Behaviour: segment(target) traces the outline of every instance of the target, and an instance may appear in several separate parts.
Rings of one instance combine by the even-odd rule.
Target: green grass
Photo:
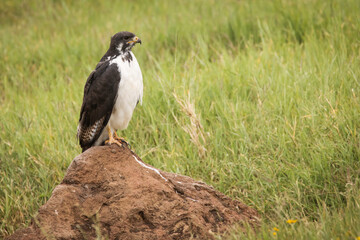
[[[206,182],[222,192],[258,210],[262,218],[262,226],[256,233],[243,234],[236,226],[229,234],[230,239],[354,239],[360,235],[360,4],[358,0],[340,1],[303,0],[247,1],[100,1],[18,1],[2,0],[0,6],[0,238],[9,235],[17,229],[28,225],[39,207],[46,202],[55,186],[61,181],[71,160],[81,152],[75,136],[85,80],[107,49],[111,35],[122,30],[134,31],[144,43],[134,49],[144,75],[144,94],[143,105],[137,108],[128,129],[122,133],[145,162],[164,170],[187,175]],[[299,220],[291,225],[285,222],[289,219]],[[274,226],[280,230],[273,236]]]

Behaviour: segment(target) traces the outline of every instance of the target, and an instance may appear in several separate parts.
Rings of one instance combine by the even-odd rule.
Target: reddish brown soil
[[[99,235],[106,239],[132,240],[141,239],[214,239],[214,233],[224,233],[231,225],[249,222],[255,226],[258,222],[258,215],[256,211],[237,201],[232,200],[204,183],[196,181],[188,177],[162,171],[143,163],[141,159],[127,148],[123,148],[113,145],[92,148],[75,158],[69,167],[62,183],[55,188],[50,199],[39,210],[30,227],[18,231],[7,239],[94,239]]]

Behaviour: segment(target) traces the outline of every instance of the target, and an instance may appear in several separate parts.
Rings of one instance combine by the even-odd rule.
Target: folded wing
[[[118,88],[120,81],[120,74],[116,65],[117,64],[109,64],[109,61],[105,61],[99,63],[94,71],[90,75],[88,78],[84,88],[84,95],[81,109],[77,135],[81,146],[84,151],[92,146],[99,137],[109,120],[115,103],[117,98]]]

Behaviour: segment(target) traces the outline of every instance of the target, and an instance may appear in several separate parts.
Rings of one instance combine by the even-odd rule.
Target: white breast
[[[118,94],[116,102],[111,116],[109,122],[110,127],[114,130],[122,130],[126,128],[131,119],[134,110],[139,100],[142,105],[143,85],[142,74],[138,63],[133,53],[131,51],[132,61],[123,61],[122,56],[119,56],[110,62],[110,64],[117,64],[121,77],[120,83],[118,89]]]

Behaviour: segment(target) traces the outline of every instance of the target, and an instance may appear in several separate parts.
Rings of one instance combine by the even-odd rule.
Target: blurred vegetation
[[[72,159],[81,152],[76,139],[76,129],[86,78],[108,48],[110,37],[118,31],[126,30],[136,33],[144,44],[133,49],[145,77],[143,106],[138,106],[128,129],[121,133],[144,161],[164,170],[187,175],[212,185],[224,193],[258,210],[262,217],[262,225],[256,235],[250,231],[245,235],[236,226],[229,234],[229,239],[354,239],[360,236],[360,181],[359,99],[360,95],[360,2],[356,0],[340,1],[303,0],[245,1],[226,0],[180,1],[16,1],[2,0],[0,4],[0,220],[0,237],[4,237],[27,225],[40,206],[46,202],[55,186],[60,183]],[[296,219],[296,223],[286,223],[290,219]]]

